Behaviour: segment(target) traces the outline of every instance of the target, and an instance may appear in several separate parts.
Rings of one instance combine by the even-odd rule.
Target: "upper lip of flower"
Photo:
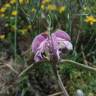
[[[32,43],[32,49],[33,53],[36,53],[38,48],[40,45],[48,36],[45,36],[41,34],[37,35],[39,36],[36,36]]]
[[[32,50],[35,54],[35,59],[34,57],[35,61],[39,61],[43,59],[45,59],[43,58],[47,55],[45,54],[48,53],[50,54],[50,50],[52,55],[53,54],[56,55],[59,60],[60,58],[60,56],[59,56],[61,52],[59,49],[63,49],[72,50],[73,48],[73,47],[70,41],[71,39],[69,35],[65,32],[61,30],[57,30],[56,32],[52,33],[50,37],[49,38],[48,33],[41,33],[40,35],[36,36],[34,40],[33,41],[32,46]],[[41,54],[43,53],[46,55]]]
[[[66,40],[67,41],[71,41],[71,39],[69,35],[65,32],[59,29],[57,30],[52,34],[55,34],[56,36]]]

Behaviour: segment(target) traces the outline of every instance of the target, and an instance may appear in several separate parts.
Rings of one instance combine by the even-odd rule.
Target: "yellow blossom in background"
[[[87,9],[87,7],[82,8],[84,9],[85,12]]]
[[[19,29],[19,30],[21,33],[23,35],[27,33],[28,29],[24,28],[23,29]]]
[[[32,28],[32,25],[28,25],[27,28],[30,29]]]
[[[3,40],[5,39],[5,35],[0,35],[0,39]]]
[[[12,25],[11,28],[11,29],[14,33],[17,29],[17,26],[16,25]]]
[[[90,11],[90,10],[89,6],[83,6],[82,9],[83,7],[83,11]]]
[[[42,4],[41,7],[42,10],[46,9],[45,8],[44,4]]]
[[[65,6],[61,6],[58,11],[61,13],[65,11]]]
[[[11,0],[10,3],[10,4],[14,4],[18,1],[16,0]]]
[[[42,3],[42,4],[46,4],[50,2],[52,0],[43,0]]]
[[[36,12],[36,10],[33,6],[32,11],[32,12]]]
[[[29,3],[29,0],[19,0],[20,5],[21,4],[25,4]]]
[[[0,7],[0,12],[3,13],[7,10],[5,9],[7,8],[3,7],[1,9]]]
[[[17,10],[13,10],[15,11],[12,11],[11,15],[13,16],[17,16],[18,13]]]
[[[20,4],[24,4],[25,2],[25,0],[19,0],[19,2]]]
[[[94,94],[93,93],[89,93],[88,96],[94,96]]]
[[[95,22],[96,24],[96,18],[92,16],[87,16],[85,20],[85,22],[90,23],[88,24],[93,25]]]
[[[4,17],[6,15],[4,14],[0,14],[0,17]]]
[[[47,8],[48,8],[49,11],[55,11],[56,9],[56,5],[50,4],[49,4]]]
[[[8,3],[7,3],[5,4],[4,5],[5,8],[10,8],[12,6]]]

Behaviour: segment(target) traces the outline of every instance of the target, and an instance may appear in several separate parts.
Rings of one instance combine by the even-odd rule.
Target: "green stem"
[[[16,64],[16,57],[17,45],[17,39],[16,41],[17,37],[17,21],[18,17],[17,19],[18,16],[16,16],[15,19],[15,27],[14,40],[14,52],[15,62]],[[17,0],[16,5],[16,10],[18,13],[18,0]]]
[[[77,62],[76,62],[72,60],[64,59],[65,60],[61,60],[60,63],[69,62],[67,63],[72,63],[78,66],[89,70],[92,71],[96,72],[96,68],[91,67],[87,65]]]
[[[76,62],[72,60],[64,59],[65,60],[61,60],[60,63],[69,62],[67,63],[72,63],[78,66],[89,70],[92,71],[96,72],[96,68],[91,67],[87,65],[81,64],[83,63]],[[40,62],[34,63],[30,65],[22,71],[19,75],[20,78],[23,74],[24,74],[30,69],[34,66],[33,65],[37,66],[35,65],[40,64],[47,62],[45,63],[51,63],[48,61],[44,61]]]

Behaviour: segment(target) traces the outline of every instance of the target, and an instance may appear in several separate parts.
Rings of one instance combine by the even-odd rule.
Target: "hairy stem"
[[[96,72],[96,68],[94,68],[90,66],[77,62],[72,60],[64,59],[65,60],[61,60],[60,63],[65,63],[63,62],[72,63],[76,65],[76,66],[84,68],[88,70]]]
[[[65,87],[64,86],[60,76],[58,70],[57,71],[57,75],[58,79],[57,77],[59,86],[61,88],[64,95],[65,96],[69,96],[69,95]]]
[[[57,67],[58,67],[58,63],[57,66],[53,60],[52,65],[53,71],[57,81],[59,86],[62,91],[62,92],[64,95],[65,96],[69,96],[69,95],[65,87],[64,86],[60,76],[59,71]]]

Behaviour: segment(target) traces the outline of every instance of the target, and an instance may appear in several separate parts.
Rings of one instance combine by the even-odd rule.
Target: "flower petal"
[[[41,42],[37,49],[34,59],[36,62],[43,60],[44,58],[42,54],[43,53],[47,51],[47,40],[49,39],[45,39],[45,40]]]
[[[64,39],[68,41],[71,41],[71,39],[69,35],[65,32],[61,30],[58,29],[57,31],[52,34],[54,34],[58,37]]]
[[[66,48],[69,50],[72,50],[73,48],[73,47],[70,40],[72,39],[70,37],[66,32],[62,31],[57,31],[54,33],[52,33],[51,37],[52,35],[52,41],[55,49],[59,49]]]
[[[40,54],[36,53],[34,57],[35,62],[38,62],[42,60],[42,56]]]
[[[69,51],[73,49],[73,47],[70,41],[68,41],[62,38],[58,37],[54,34],[52,34],[50,38],[51,40],[50,39],[51,43],[50,45],[51,47],[52,50],[53,48],[52,53],[56,55],[54,56],[57,56],[58,60],[60,59],[60,55],[61,53],[60,48],[62,50],[63,49],[67,49],[67,51]]]
[[[43,41],[47,38],[48,38],[48,34],[44,33],[40,33],[42,34],[37,35],[33,41],[32,44],[32,52],[36,53],[37,49]]]
[[[72,50],[73,48],[73,47],[72,43],[68,41],[64,41],[64,43],[65,47],[69,50]]]

